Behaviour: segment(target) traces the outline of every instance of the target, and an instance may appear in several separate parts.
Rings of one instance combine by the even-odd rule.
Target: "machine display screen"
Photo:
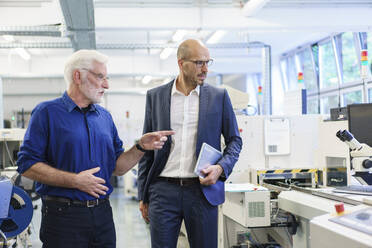
[[[364,143],[372,147],[372,104],[353,104],[347,106],[348,114],[348,124],[349,130],[352,134],[360,143]]]

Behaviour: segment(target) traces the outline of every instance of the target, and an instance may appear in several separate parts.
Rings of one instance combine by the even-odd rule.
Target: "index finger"
[[[87,171],[92,174],[94,174],[99,171],[100,171],[101,168],[99,166],[97,167],[86,170]]]
[[[175,133],[175,131],[171,130],[166,130],[164,131],[159,131],[157,132],[158,134],[163,136],[174,135]]]

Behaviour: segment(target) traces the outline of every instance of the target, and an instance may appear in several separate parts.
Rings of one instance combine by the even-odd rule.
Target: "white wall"
[[[105,106],[111,113],[117,128],[120,137],[124,143],[124,147],[129,147],[134,144],[134,141],[142,136],[143,127],[145,111],[145,103],[146,99],[144,94],[128,93],[108,93],[106,96]]]
[[[4,123],[3,119],[4,121],[3,104],[3,86],[2,79],[0,76],[0,128],[4,128]]]
[[[111,90],[107,91],[102,105],[110,111],[116,124],[120,136],[125,142],[124,146],[134,143],[132,142],[142,134],[145,105],[145,94],[131,91],[125,92],[125,86],[132,85],[127,79],[115,78],[111,86]],[[4,119],[11,119],[15,111],[31,111],[41,102],[54,99],[61,96],[66,89],[66,84],[62,78],[27,78],[9,79],[3,79],[4,97]],[[129,110],[129,117],[125,114]],[[146,88],[141,91],[146,93]],[[16,125],[14,122],[12,125]]]
[[[123,77],[113,76],[110,81],[110,88],[106,93],[102,105],[108,109],[112,115],[117,127],[120,136],[123,140],[126,147],[131,145],[136,139],[140,137],[142,133],[145,108],[145,95],[147,90],[158,85],[154,83],[145,86],[139,80],[135,80],[135,77]],[[54,99],[61,96],[65,91],[67,86],[62,77],[54,76],[56,77],[36,78],[28,77],[11,78],[7,77],[3,79],[4,119],[11,120],[15,112],[23,110],[28,113],[33,110],[37,104],[41,102]],[[244,92],[248,91],[247,82],[247,74],[230,74],[222,76],[222,83],[233,87]],[[208,84],[216,85],[217,75],[210,75],[207,79]],[[16,126],[15,121],[11,125]],[[129,111],[129,116],[126,115]]]
[[[279,115],[283,114],[284,91],[281,75],[280,68],[278,64],[278,63],[272,65],[272,113],[274,115]]]
[[[222,83],[225,85],[231,86],[232,87],[243,92],[247,92],[247,86],[246,81],[247,75],[245,74],[229,74],[227,75],[223,75],[222,79]]]
[[[30,111],[40,102],[53,99],[63,94],[66,86],[62,78],[22,78],[14,79],[4,78],[3,81],[3,101],[4,119],[11,119],[14,111],[21,111],[23,107],[24,111]]]

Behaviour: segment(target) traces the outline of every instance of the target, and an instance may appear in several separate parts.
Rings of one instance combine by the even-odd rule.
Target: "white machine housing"
[[[15,166],[14,156],[13,152],[17,152],[23,141],[25,133],[25,129],[12,128],[14,129],[0,129],[0,168],[13,167]]]
[[[245,227],[259,227],[270,226],[270,191],[266,188],[259,186],[251,184],[226,184],[226,200],[222,207],[223,214],[241,225]]]
[[[247,177],[243,181],[241,173],[250,174],[249,170],[268,169],[272,170],[281,169],[324,169],[323,180],[326,185],[328,168],[341,169],[345,170],[347,175],[350,175],[350,160],[348,147],[343,144],[338,139],[335,134],[340,129],[347,129],[347,121],[323,121],[323,117],[319,115],[279,116],[248,116],[238,115],[237,118],[241,136],[244,144],[239,159],[234,168],[230,178],[238,178],[238,181],[231,180],[233,183],[240,182],[245,182],[256,183],[255,179]],[[274,139],[273,135],[278,136],[275,130],[279,130],[283,138],[279,139]],[[276,152],[271,147],[277,147]],[[272,143],[276,140],[277,143]],[[350,181],[348,176],[347,181]]]

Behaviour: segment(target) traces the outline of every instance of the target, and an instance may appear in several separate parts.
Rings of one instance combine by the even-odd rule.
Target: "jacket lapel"
[[[162,92],[161,99],[161,115],[163,119],[164,117],[164,130],[170,130],[171,127],[170,122],[170,117],[171,93],[174,80],[171,81],[171,82],[166,85],[166,90],[160,91]]]
[[[209,98],[209,94],[208,85],[204,84],[200,86],[199,105],[199,111],[198,126],[197,137],[196,152],[196,156],[198,156],[202,145],[203,140],[202,139],[202,133],[205,128],[207,110]]]

